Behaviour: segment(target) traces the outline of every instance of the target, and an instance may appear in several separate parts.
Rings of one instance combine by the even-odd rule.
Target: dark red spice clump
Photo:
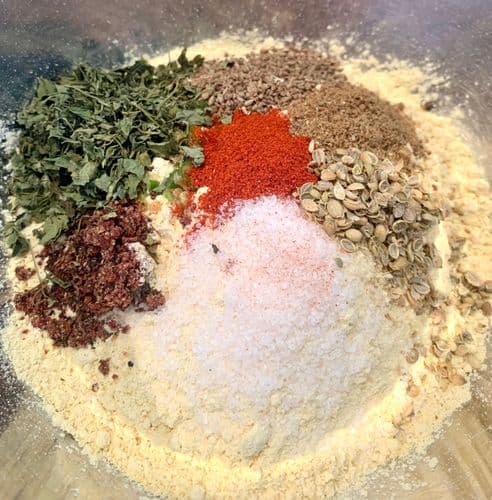
[[[46,260],[45,268],[50,279],[34,288],[15,297],[16,308],[29,315],[32,325],[46,331],[58,346],[82,347],[92,343],[99,338],[104,339],[115,333],[126,333],[128,328],[106,314],[115,309],[125,309],[132,305],[149,311],[164,304],[164,296],[146,283],[142,285],[142,276],[139,261],[133,249],[127,244],[138,242],[145,246],[150,230],[149,222],[139,203],[121,202],[112,205],[109,209],[97,210],[80,218],[75,227],[62,241],[44,249],[42,255]]]
[[[35,270],[33,269],[28,268],[24,266],[18,266],[15,268],[15,272],[16,278],[20,281],[26,281],[32,277],[35,273]]]
[[[99,365],[98,368],[101,373],[105,376],[106,376],[109,374],[110,370],[110,366],[109,361],[110,363],[110,358],[108,358],[99,361]]]

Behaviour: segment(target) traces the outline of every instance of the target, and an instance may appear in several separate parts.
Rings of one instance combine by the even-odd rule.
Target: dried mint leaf
[[[13,172],[9,188],[12,199],[9,208],[16,218],[6,226],[5,235],[7,244],[17,254],[25,252],[28,246],[20,231],[29,223],[25,216],[44,225],[38,233],[42,243],[50,243],[74,222],[75,217],[89,209],[103,206],[115,199],[136,198],[149,188],[146,174],[155,156],[170,158],[182,153],[192,126],[210,124],[207,104],[198,97],[198,91],[187,83],[187,79],[204,61],[199,56],[189,60],[184,50],[177,61],[154,68],[142,59],[127,67],[111,70],[80,64],[54,81],[38,79],[33,99],[19,112],[17,121],[21,129],[18,149],[11,158]],[[194,151],[189,154],[195,163],[200,161],[200,153]],[[172,176],[167,185],[172,186],[177,177]],[[167,189],[162,184],[156,188]]]
[[[201,166],[205,160],[204,152],[202,147],[194,147],[182,146],[181,148],[184,153],[186,157],[190,158],[195,166]]]
[[[182,190],[185,186],[190,190],[190,186],[187,184],[188,172],[192,167],[192,163],[189,159],[185,159],[178,163],[172,173],[164,179],[163,179],[161,183],[156,186],[152,188],[151,191],[156,194],[164,194],[168,199],[172,199],[171,193],[174,189],[178,189]]]
[[[27,240],[21,233],[19,227],[15,223],[7,224],[4,234],[5,242],[8,247],[11,248],[12,254],[14,256],[23,254],[29,250],[29,244]]]
[[[68,223],[69,219],[66,215],[54,215],[47,217],[44,223],[42,231],[40,233],[40,243],[45,244],[55,239],[68,227]]]
[[[160,183],[157,181],[153,179],[150,179],[148,182],[148,191],[151,192],[152,192],[159,187]]]

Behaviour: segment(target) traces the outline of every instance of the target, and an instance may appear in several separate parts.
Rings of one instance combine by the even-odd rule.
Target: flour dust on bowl
[[[13,291],[13,310],[2,336],[3,348],[18,378],[30,386],[55,424],[71,435],[92,461],[105,460],[151,494],[172,498],[318,498],[338,495],[359,496],[393,464],[422,458],[448,417],[470,399],[474,381],[484,368],[491,313],[492,272],[491,197],[485,174],[459,128],[460,109],[435,108],[436,68],[394,59],[382,62],[368,50],[349,57],[343,44],[331,39],[307,44],[242,33],[204,40],[185,51],[177,49],[156,58],[106,70],[86,63],[35,85],[33,96],[18,113],[15,141],[5,155],[11,172],[4,241],[9,253],[7,272]]]

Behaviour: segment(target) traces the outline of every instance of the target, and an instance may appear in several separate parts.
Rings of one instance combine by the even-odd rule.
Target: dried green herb
[[[198,146],[196,147],[192,147],[182,146],[182,148],[181,148],[184,153],[186,157],[190,158],[195,166],[201,166],[205,160],[203,149],[203,148]]]
[[[187,83],[187,77],[202,64],[203,59],[198,56],[188,61],[184,50],[178,61],[154,68],[144,61],[138,61],[131,66],[113,70],[92,67],[86,64],[78,65],[55,81],[38,79],[34,97],[18,114],[18,124],[22,128],[18,150],[11,158],[13,169],[10,190],[12,197],[9,208],[16,218],[6,226],[5,237],[14,254],[24,253],[28,246],[20,231],[31,222],[43,223],[38,235],[42,244],[54,241],[74,221],[75,217],[86,210],[103,206],[115,199],[134,198],[145,192],[158,186],[149,186],[146,174],[151,165],[152,157],[170,158],[183,153],[198,165],[203,152],[183,149],[192,126],[209,124],[206,103],[198,98],[196,90]],[[167,187],[159,185],[161,192]]]

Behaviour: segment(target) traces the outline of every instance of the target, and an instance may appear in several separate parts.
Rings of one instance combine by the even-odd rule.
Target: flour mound
[[[232,462],[256,460],[270,462],[315,450],[328,432],[360,417],[375,398],[389,391],[397,376],[405,339],[410,338],[400,321],[398,330],[388,308],[388,298],[374,282],[374,271],[366,259],[339,253],[336,244],[316,225],[304,218],[295,202],[269,197],[239,204],[234,215],[217,229],[201,229],[182,252],[167,304],[152,327],[137,334],[143,357],[150,351],[149,368],[159,380],[154,387],[156,399],[160,403],[163,420],[169,431],[162,439],[175,450],[204,457],[217,456]]]

